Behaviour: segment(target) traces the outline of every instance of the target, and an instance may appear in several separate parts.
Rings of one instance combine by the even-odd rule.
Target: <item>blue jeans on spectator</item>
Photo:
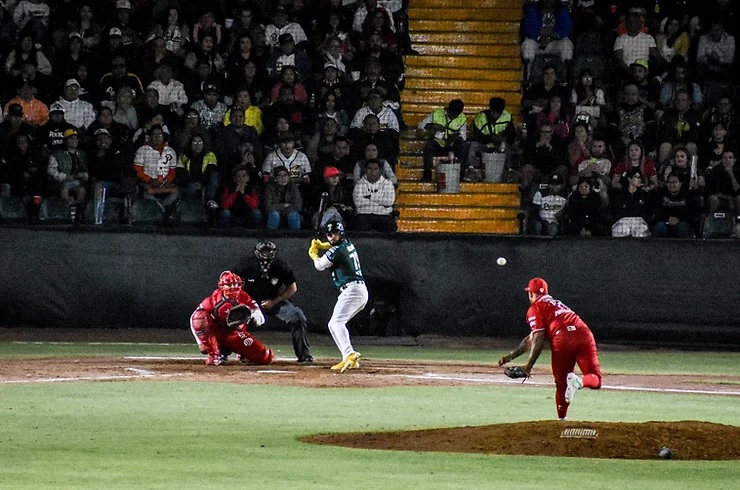
[[[222,226],[228,227],[231,226],[245,226],[249,228],[259,228],[262,223],[262,213],[260,209],[256,208],[249,211],[249,214],[245,216],[241,215],[234,215],[230,210],[224,209],[220,211],[220,217]]]
[[[288,229],[296,230],[301,228],[301,215],[297,211],[293,210],[286,215],[282,215],[279,211],[269,211],[267,215],[267,221],[266,228],[269,230],[275,230],[279,228],[282,222],[286,223]]]
[[[674,226],[662,221],[655,223],[653,230],[653,237],[664,237],[687,238],[691,236],[691,226],[689,223],[681,221]]]
[[[197,190],[194,182],[190,182],[187,186],[181,189],[184,199],[192,201],[195,201],[201,198],[204,203],[208,202],[210,200],[216,200],[217,193],[221,182],[221,177],[219,173],[215,171],[208,171],[204,177],[204,182],[201,190]]]

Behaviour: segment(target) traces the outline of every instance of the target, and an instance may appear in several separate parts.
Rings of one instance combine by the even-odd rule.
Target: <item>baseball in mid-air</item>
[[[499,266],[503,266],[507,264],[507,260],[503,257],[499,257],[496,262]]]

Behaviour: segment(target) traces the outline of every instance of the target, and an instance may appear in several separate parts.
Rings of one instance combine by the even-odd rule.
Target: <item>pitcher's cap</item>
[[[541,278],[537,277],[530,280],[527,287],[526,286],[525,291],[531,292],[537,294],[547,294],[549,289],[546,281]]]

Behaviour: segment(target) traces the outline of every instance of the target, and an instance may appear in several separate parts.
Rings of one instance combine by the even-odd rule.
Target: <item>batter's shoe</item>
[[[358,352],[351,352],[344,361],[344,365],[340,370],[340,374],[351,369],[356,369],[360,367],[359,360],[362,355]]]
[[[566,403],[570,403],[573,397],[577,391],[583,388],[583,384],[579,376],[572,372],[567,375],[566,383],[565,400]]]

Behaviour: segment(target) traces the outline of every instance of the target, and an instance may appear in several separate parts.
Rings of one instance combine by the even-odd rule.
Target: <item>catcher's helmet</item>
[[[221,273],[218,284],[218,288],[223,291],[225,296],[231,299],[236,296],[244,284],[244,282],[240,276],[230,271],[225,271]]]
[[[343,236],[345,232],[344,226],[342,222],[336,221],[330,221],[326,224],[325,231],[326,234],[338,234]]]

